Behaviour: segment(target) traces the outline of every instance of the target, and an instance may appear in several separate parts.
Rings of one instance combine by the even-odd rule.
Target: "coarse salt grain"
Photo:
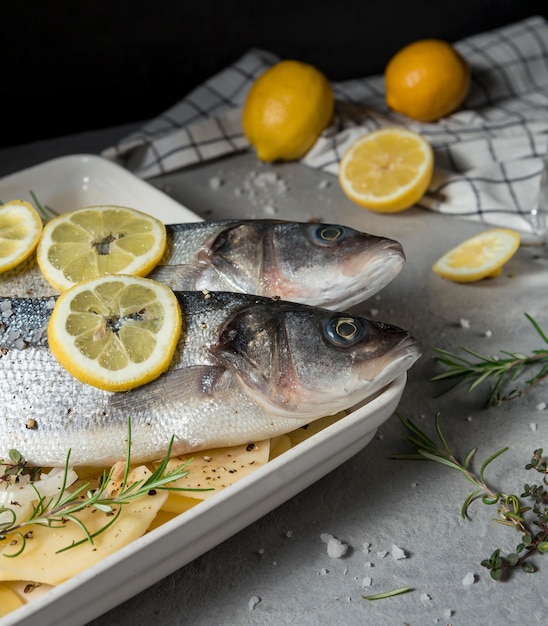
[[[329,557],[334,558],[340,558],[345,555],[348,549],[348,545],[343,543],[331,535],[326,533],[322,533],[321,536],[322,541],[327,544],[327,553]]]
[[[463,586],[470,586],[475,583],[475,574],[472,572],[467,572],[462,581]]]
[[[253,611],[258,604],[259,604],[261,600],[259,597],[255,596],[252,596],[248,602],[248,605],[249,611]]]
[[[538,428],[538,425],[535,423],[531,423],[530,426],[531,431],[536,432]]]
[[[427,593],[423,593],[420,597],[420,600],[423,605],[428,605],[432,604],[432,598]]]
[[[391,550],[391,552],[393,559],[398,560],[405,559],[408,557],[407,556],[404,550],[395,545],[392,545]]]
[[[546,406],[546,402],[542,402],[538,404],[537,403],[536,410],[541,411],[545,410],[547,405]]]
[[[470,327],[470,321],[464,318],[461,318],[460,321],[460,326],[465,329],[469,329]]]
[[[372,582],[372,578],[370,577],[364,577],[362,581],[362,588],[363,588],[371,586]]]

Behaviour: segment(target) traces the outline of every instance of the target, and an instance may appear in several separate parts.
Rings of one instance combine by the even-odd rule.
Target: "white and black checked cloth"
[[[535,237],[544,232],[541,192],[541,176],[547,152],[548,122],[548,22],[540,16],[535,16],[508,26],[464,39],[454,45],[470,65],[472,76],[470,92],[461,110],[436,123],[417,123],[390,111],[385,102],[383,76],[377,76],[332,83],[337,103],[335,120],[301,161],[306,165],[332,174],[337,174],[340,156],[358,136],[382,126],[403,125],[421,133],[431,144],[435,153],[435,172],[430,188],[417,206],[464,218],[479,220],[488,224],[510,227]],[[115,160],[140,177],[147,178],[249,148],[240,125],[241,109],[252,81],[280,58],[261,50],[251,50],[236,62],[194,90],[174,106],[113,147],[106,150],[102,156]]]

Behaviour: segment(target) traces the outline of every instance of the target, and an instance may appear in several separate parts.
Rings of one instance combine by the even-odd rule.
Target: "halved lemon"
[[[387,127],[369,133],[357,139],[342,157],[339,168],[339,181],[344,192],[349,198],[361,206],[377,212],[386,213],[398,212],[411,207],[424,195],[432,178],[434,160],[432,148],[426,139],[417,133],[401,127]]]
[[[480,233],[466,240],[443,255],[433,266],[433,271],[443,277],[456,282],[473,282],[484,278],[497,276],[501,271],[504,264],[512,257],[519,247],[520,243],[520,236],[518,232],[505,228],[493,228]]]
[[[114,206],[90,206],[59,215],[46,224],[37,251],[37,261],[46,280],[55,288],[62,291],[81,281],[111,274],[122,274],[144,276],[149,273],[163,256],[166,245],[166,230],[163,223],[152,216],[128,207]]]
[[[84,383],[109,391],[125,391],[144,384],[156,378],[169,367],[179,339],[183,331],[181,310],[176,297],[168,286],[146,278],[123,275],[111,275],[82,282],[61,294],[55,304],[48,326],[48,338],[51,351],[63,367],[77,379]]]
[[[27,202],[19,200],[13,200],[0,206],[0,273],[15,267],[32,254],[38,243],[42,232],[43,224],[38,212]]]

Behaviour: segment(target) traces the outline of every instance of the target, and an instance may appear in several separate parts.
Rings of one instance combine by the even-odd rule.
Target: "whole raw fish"
[[[405,259],[401,244],[391,239],[361,232],[345,226],[315,223],[289,222],[273,220],[225,220],[172,225],[167,226],[168,248],[164,261],[148,277],[168,284],[174,290],[213,290],[256,294],[336,309],[347,308],[370,297],[381,289],[397,275],[404,266]],[[0,297],[42,297],[59,293],[45,281],[33,255],[29,260],[13,270],[0,274]]]
[[[174,435],[173,455],[202,449],[251,442],[285,433],[326,415],[357,405],[406,371],[420,355],[416,342],[406,330],[364,318],[301,304],[243,294],[225,293],[177,292],[186,329],[171,368],[153,382],[128,392],[108,392],[80,383],[58,364],[47,346],[47,323],[56,299],[0,299],[0,458],[6,459],[10,449],[17,449],[32,464],[43,466],[63,466],[70,447],[70,465],[108,465],[126,456],[128,418],[131,419],[132,460],[138,462],[164,457],[170,440]]]

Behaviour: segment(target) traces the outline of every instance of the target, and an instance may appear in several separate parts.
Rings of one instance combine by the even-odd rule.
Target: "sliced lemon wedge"
[[[480,233],[466,240],[443,255],[433,266],[433,271],[443,277],[452,281],[465,283],[477,281],[487,277],[493,277],[499,275],[504,264],[512,257],[519,247],[520,243],[520,236],[518,232],[505,228],[493,228]]]
[[[48,326],[48,338],[51,351],[62,366],[77,379],[84,383],[109,391],[125,391],[144,384],[156,378],[169,367],[182,331],[182,316],[177,297],[167,286],[147,278],[122,275],[101,277],[80,283],[60,295],[55,304]]]
[[[43,228],[42,220],[34,207],[27,202],[19,200],[13,200],[0,206],[0,273],[15,267],[32,254],[38,244]]]
[[[149,273],[163,256],[166,246],[166,230],[164,224],[152,216],[128,207],[114,206],[92,206],[61,214],[46,224],[37,251],[37,261],[46,280],[55,288],[62,291],[81,281],[110,274],[122,274],[144,276]]]
[[[357,139],[354,143],[343,155],[339,168],[339,182],[344,193],[352,200],[361,206],[377,212],[390,213],[401,211],[410,207],[422,197],[427,189],[432,177],[434,160],[431,145],[420,135],[405,128],[389,127],[371,132]]]

